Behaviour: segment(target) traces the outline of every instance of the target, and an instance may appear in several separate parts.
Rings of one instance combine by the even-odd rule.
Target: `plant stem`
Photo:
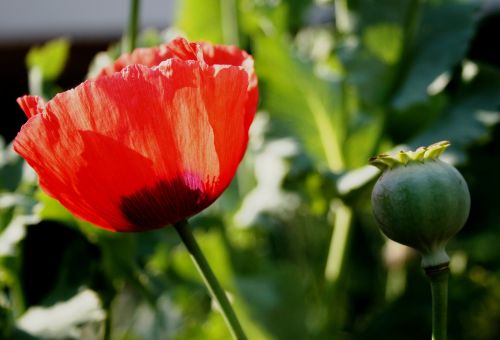
[[[347,301],[343,287],[345,280],[341,280],[345,274],[344,269],[349,246],[349,240],[353,218],[352,209],[339,200],[333,202],[335,211],[334,228],[332,236],[325,269],[325,280],[327,284],[327,288],[326,297],[330,304],[328,310],[328,318],[329,326],[324,329],[329,334],[325,334],[326,338],[332,332],[337,332],[342,328],[345,321],[345,305]]]
[[[349,15],[347,0],[335,0],[334,4],[335,8],[335,19],[337,33],[344,34],[350,33],[351,29],[351,21]]]
[[[352,219],[352,212],[351,208],[345,205],[340,200],[334,203],[336,203],[334,227],[333,234],[331,240],[325,271],[325,278],[330,282],[334,284],[336,283],[341,273],[344,261]]]
[[[128,28],[128,43],[127,50],[130,52],[134,50],[136,46],[137,34],[138,29],[139,7],[139,0],[131,0],[130,5],[129,19]]]
[[[111,338],[111,321],[112,317],[111,310],[111,304],[109,303],[107,307],[106,305],[106,314],[104,322],[104,329],[103,340],[110,340]]]
[[[17,318],[23,314],[25,312],[26,308],[26,303],[23,291],[23,288],[19,276],[14,276],[14,281],[11,287],[13,305],[12,308],[15,318]]]
[[[188,250],[194,263],[202,277],[209,291],[220,307],[223,316],[234,339],[242,340],[247,338],[231,305],[226,294],[215,276],[194,237],[190,229],[188,222],[185,220],[174,224],[174,227],[178,233],[182,241]]]
[[[223,40],[224,44],[235,45],[239,45],[238,20],[237,5],[235,0],[221,0],[221,12],[222,30]]]
[[[448,289],[449,267],[447,262],[446,264],[425,268],[426,273],[431,285],[432,299],[432,340],[446,340],[447,336],[447,313],[448,293]]]

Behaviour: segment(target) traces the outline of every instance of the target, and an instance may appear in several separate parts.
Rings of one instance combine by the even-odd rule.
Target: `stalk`
[[[235,45],[239,45],[238,19],[237,4],[235,0],[221,0],[221,21],[223,40],[224,44]]]
[[[334,4],[335,8],[335,17],[336,29],[338,33],[343,34],[347,34],[351,32],[352,26],[351,20],[349,14],[348,5],[347,0],[335,0]]]
[[[446,264],[425,268],[425,271],[430,282],[432,295],[432,340],[447,340],[447,315],[448,293],[448,289],[449,267],[447,262]]]
[[[352,227],[353,219],[352,209],[339,200],[334,202],[335,206],[335,211],[334,228],[330,243],[330,248],[328,254],[327,261],[324,274],[327,285],[327,291],[326,295],[329,302],[328,313],[328,318],[329,326],[324,330],[327,332],[337,332],[342,328],[345,321],[345,305],[347,301],[345,298],[345,293],[342,288],[345,280],[341,280],[345,274],[344,270],[346,259],[346,255],[349,250],[349,239]]]
[[[209,265],[194,237],[189,226],[188,222],[184,220],[173,225],[190,254],[193,261],[204,281],[211,295],[217,302],[220,307],[223,317],[232,335],[233,339],[242,340],[246,340],[247,338],[235,313],[225,293]]]
[[[139,0],[131,0],[130,5],[129,19],[128,26],[128,44],[127,48],[128,52],[132,52],[136,46],[138,26],[139,16]]]

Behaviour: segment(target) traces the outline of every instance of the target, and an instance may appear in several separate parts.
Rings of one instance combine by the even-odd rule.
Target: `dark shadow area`
[[[0,135],[8,142],[14,138],[22,125],[26,121],[26,117],[16,102],[17,98],[28,93],[28,76],[25,61],[26,55],[31,45],[8,45],[4,46],[0,45],[0,66],[1,64],[0,101],[2,104],[2,111],[0,115]],[[110,42],[108,41],[100,41],[96,42],[81,42],[72,44],[68,61],[60,79],[56,82],[64,89],[68,89],[76,86],[85,78],[90,62],[97,52],[106,50]]]

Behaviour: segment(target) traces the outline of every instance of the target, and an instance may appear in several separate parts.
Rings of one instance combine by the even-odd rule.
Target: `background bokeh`
[[[449,329],[450,339],[500,339],[500,215],[497,196],[500,191],[500,44],[500,5],[497,1],[449,0],[187,0],[175,2],[143,0],[139,46],[154,46],[180,35],[191,39],[238,45],[254,55],[260,91],[259,111],[252,127],[249,149],[230,188],[213,206],[191,220],[195,234],[218,277],[230,295],[250,339],[430,339],[431,293],[415,252],[384,239],[372,217],[369,198],[378,170],[365,164],[371,155],[450,139],[452,146],[443,158],[457,166],[468,182],[472,198],[471,215],[465,227],[448,246],[451,262]],[[171,228],[139,234],[120,234],[103,231],[75,218],[58,203],[39,190],[35,175],[11,149],[10,143],[26,119],[14,99],[29,92],[49,98],[61,90],[73,87],[121,53],[129,8],[125,1],[0,1],[0,135],[0,339],[60,338],[97,339],[108,336],[113,339],[226,339],[230,336],[179,238]]]

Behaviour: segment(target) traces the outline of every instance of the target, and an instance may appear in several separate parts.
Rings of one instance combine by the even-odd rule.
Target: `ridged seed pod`
[[[382,174],[378,180],[373,190],[371,199],[373,212],[384,234],[392,240],[411,247],[419,251],[422,255],[422,266],[425,268],[437,266],[448,263],[449,259],[445,251],[445,247],[449,239],[455,235],[464,225],[469,214],[470,206],[470,195],[466,182],[460,173],[451,165],[440,160],[439,157],[448,146],[449,142],[443,141],[427,147],[422,147],[413,152],[401,152],[396,155],[380,155],[371,159],[370,163],[382,170]]]

